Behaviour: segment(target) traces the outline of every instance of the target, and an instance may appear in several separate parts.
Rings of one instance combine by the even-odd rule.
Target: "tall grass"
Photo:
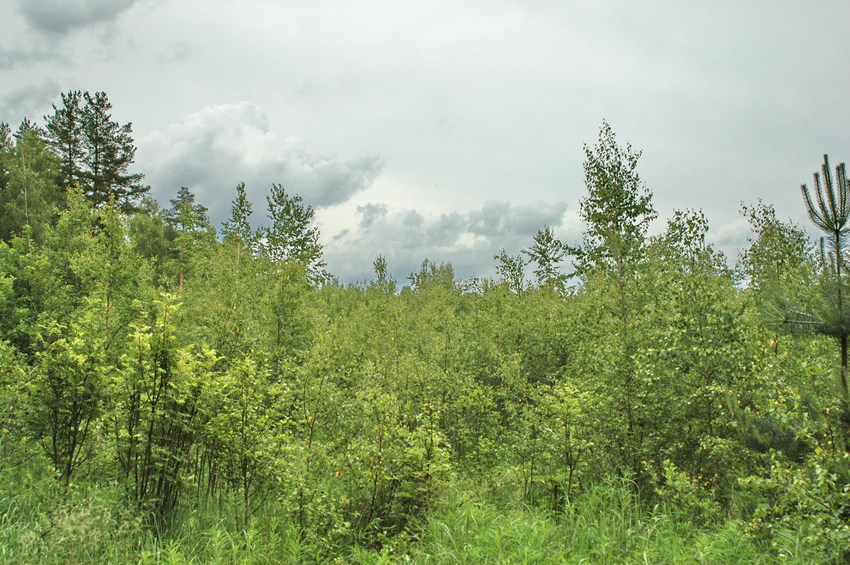
[[[694,526],[685,510],[663,507],[645,508],[627,485],[598,486],[575,500],[564,513],[554,514],[504,501],[492,502],[459,489],[411,535],[388,539],[381,550],[334,546],[319,540],[304,540],[293,522],[273,506],[253,518],[247,528],[237,528],[229,513],[210,509],[186,509],[170,530],[157,533],[146,527],[141,517],[123,503],[119,488],[105,486],[82,489],[61,487],[49,476],[35,472],[31,466],[6,467],[0,471],[0,563],[46,564],[87,563],[199,564],[322,563],[380,564],[401,563],[442,564],[490,563],[545,564],[550,563],[639,564],[816,563],[820,557],[810,549],[799,546],[795,532],[787,532],[760,544],[743,535],[744,523],[731,520],[716,528]]]
[[[701,529],[692,525],[687,516],[676,510],[657,507],[647,511],[628,487],[607,485],[595,488],[579,498],[562,515],[552,515],[535,509],[522,507],[507,509],[484,502],[466,501],[429,519],[422,533],[421,542],[411,551],[410,560],[421,564],[500,563],[530,564],[535,563],[651,564],[812,563],[818,561],[818,556],[799,547],[793,534],[774,541],[772,545],[763,546],[744,536],[744,523],[730,520],[717,529]]]

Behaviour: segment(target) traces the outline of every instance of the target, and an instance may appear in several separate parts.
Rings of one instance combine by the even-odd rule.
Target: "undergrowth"
[[[120,490],[110,486],[81,488],[59,486],[53,479],[21,466],[3,470],[0,488],[0,562],[44,564],[81,563],[205,564],[210,563],[352,563],[359,564],[402,563],[441,564],[476,563],[599,563],[820,563],[817,552],[800,544],[794,532],[780,531],[770,540],[755,540],[745,535],[745,523],[730,519],[715,527],[695,525],[685,510],[660,506],[646,508],[627,485],[598,486],[574,500],[563,512],[555,514],[520,504],[486,499],[457,487],[440,507],[409,532],[383,540],[381,549],[323,545],[303,539],[294,523],[272,507],[254,517],[246,528],[238,528],[229,516],[214,509],[184,510],[168,531],[154,532],[132,508],[123,505]]]

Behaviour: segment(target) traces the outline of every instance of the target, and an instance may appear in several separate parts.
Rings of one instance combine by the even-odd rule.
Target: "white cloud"
[[[380,157],[367,155],[345,160],[333,154],[319,154],[308,149],[303,139],[295,137],[285,137],[271,131],[265,112],[253,103],[243,101],[237,104],[209,106],[169,126],[165,132],[154,132],[139,141],[138,161],[155,195],[165,202],[180,186],[187,186],[210,211],[210,216],[215,224],[226,218],[235,185],[244,181],[259,216],[264,208],[263,198],[272,183],[281,183],[291,192],[301,195],[307,203],[319,208],[341,203],[368,187],[381,171]]]

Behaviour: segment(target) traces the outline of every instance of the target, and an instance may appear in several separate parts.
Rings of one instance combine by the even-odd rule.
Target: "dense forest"
[[[182,187],[165,207],[148,197],[143,175],[131,172],[135,153],[131,125],[115,123],[105,93],[68,92],[41,125],[25,120],[16,131],[0,125],[0,556],[4,562],[627,563],[850,563],[850,407],[848,383],[850,189],[843,165],[831,169],[827,158],[800,200],[824,238],[812,242],[802,227],[780,220],[768,202],[742,207],[753,233],[748,248],[731,261],[707,243],[708,222],[700,211],[676,211],[657,236],[647,232],[656,215],[651,194],[638,173],[639,152],[620,144],[604,122],[596,141],[584,148],[583,242],[568,246],[543,226],[519,255],[497,254],[494,279],[458,281],[450,265],[428,259],[403,283],[392,279],[384,256],[375,257],[373,281],[343,285],[326,269],[311,206],[293,188],[271,183],[264,217],[255,218],[243,184],[234,187],[230,218],[216,230],[190,188]]]

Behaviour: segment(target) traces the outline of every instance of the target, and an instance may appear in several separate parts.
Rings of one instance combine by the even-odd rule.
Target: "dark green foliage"
[[[832,337],[837,340],[840,353],[839,394],[844,401],[846,417],[850,427],[850,391],[847,378],[848,366],[848,339],[850,335],[850,278],[847,271],[848,234],[850,230],[850,188],[844,163],[836,166],[834,181],[829,166],[828,158],[825,154],[821,174],[814,172],[815,200],[805,184],[800,187],[808,214],[814,224],[826,234],[821,241],[821,252],[819,260],[819,276],[816,284],[817,300],[812,303],[795,304],[783,297],[777,298],[774,303],[776,307],[770,323],[779,330],[795,334],[813,333]]]
[[[95,206],[101,206],[110,201],[114,202],[126,211],[132,210],[137,200],[151,188],[141,184],[144,174],[128,172],[136,157],[131,123],[122,125],[112,120],[111,112],[112,106],[104,92],[93,93],[74,91],[62,94],[62,107],[53,106],[54,114],[45,117],[47,141],[61,160],[61,184],[66,187],[79,186]]]

